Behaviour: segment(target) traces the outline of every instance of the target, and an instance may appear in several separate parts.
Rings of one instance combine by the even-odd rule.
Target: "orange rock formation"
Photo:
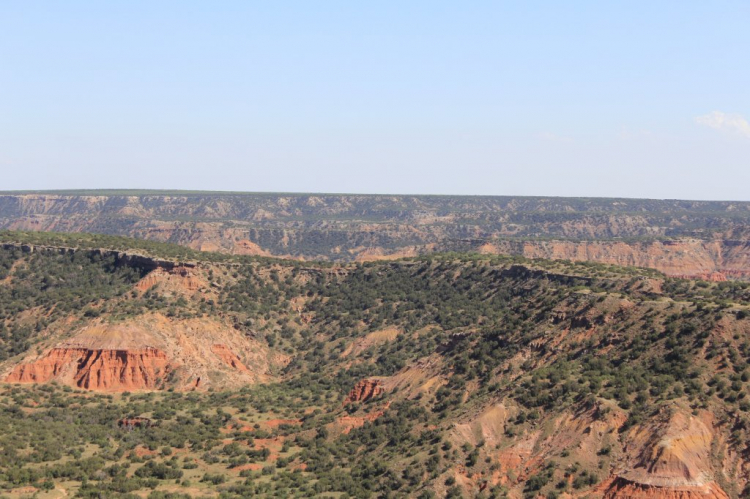
[[[365,379],[358,382],[350,392],[345,400],[345,403],[356,402],[361,402],[369,400],[379,396],[385,391],[381,381],[377,379]]]
[[[499,241],[482,245],[479,249],[481,253],[496,254],[515,254],[530,258],[541,258],[559,260],[588,261],[625,266],[632,266],[654,268],[670,276],[708,279],[713,280],[725,280],[728,275],[737,278],[745,278],[750,276],[750,243],[743,241],[738,242],[715,240],[680,239],[678,240],[628,243],[617,241],[566,241],[562,240],[513,242]]]
[[[379,410],[365,415],[366,416],[344,416],[337,418],[335,425],[343,434],[349,434],[354,429],[363,427],[366,422],[372,422],[385,414],[386,406],[383,410]]]
[[[77,387],[88,389],[110,391],[120,391],[158,388],[171,367],[165,353],[152,347],[138,350],[114,350],[71,348],[53,348],[43,357],[35,361],[18,365],[6,378],[5,382],[30,383],[42,383],[69,374]]]
[[[688,486],[664,487],[652,486],[631,482],[618,476],[612,483],[603,496],[606,499],[729,499],[728,495],[714,482],[699,486]]]
[[[204,389],[210,387],[215,380],[221,379],[222,386],[241,386],[271,379],[271,365],[277,365],[283,361],[256,340],[248,337],[229,325],[206,318],[183,320],[172,320],[159,314],[153,314],[120,323],[105,323],[95,321],[77,331],[67,340],[49,345],[49,349],[42,355],[27,354],[25,358],[0,375],[0,379],[16,383],[42,383],[54,380],[69,386],[93,390],[116,391],[161,389],[170,386],[181,390]]]

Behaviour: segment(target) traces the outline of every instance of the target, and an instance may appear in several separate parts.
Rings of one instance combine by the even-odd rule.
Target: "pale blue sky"
[[[0,190],[72,188],[156,188],[267,191],[567,195],[750,200],[750,1],[736,1],[379,1],[375,2],[333,1],[56,1],[0,0]]]

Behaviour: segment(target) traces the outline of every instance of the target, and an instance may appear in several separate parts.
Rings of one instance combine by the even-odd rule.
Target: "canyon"
[[[92,232],[179,244],[197,250],[243,255],[270,256],[310,260],[369,261],[410,257],[437,252],[483,252],[539,258],[586,261],[653,268],[671,276],[716,280],[731,279],[750,279],[750,203],[740,202],[535,197],[272,194],[159,191],[54,191],[19,193],[0,193],[0,229],[66,232]]]
[[[470,254],[447,253],[369,262],[315,262],[210,252],[87,234],[6,232],[0,250],[0,398],[0,417],[10,418],[9,432],[19,428],[18,417],[47,409],[59,419],[87,400],[103,400],[99,409],[120,407],[90,439],[106,433],[123,447],[165,431],[162,442],[130,449],[138,466],[146,456],[167,466],[174,452],[190,457],[204,473],[223,472],[234,488],[250,473],[273,469],[313,486],[327,479],[335,491],[344,481],[330,479],[330,470],[345,459],[357,477],[369,474],[378,491],[398,489],[406,496],[428,491],[438,496],[599,497],[610,499],[738,499],[750,491],[750,463],[746,447],[750,433],[750,286],[738,275],[719,277],[705,260],[693,260],[690,269],[708,273],[703,281],[675,278],[634,264],[635,255],[615,242],[565,243],[545,241],[524,250],[528,260],[509,256],[497,241]],[[669,260],[668,252],[696,252],[705,242],[695,239],[682,243],[651,242],[642,250],[652,262],[668,262],[674,276],[690,270]],[[707,245],[726,274],[743,268],[730,250]],[[128,459],[107,450],[100,453],[120,466]],[[194,427],[186,441],[175,436],[181,428]],[[24,408],[9,409],[28,392]],[[195,404],[191,410],[172,411],[178,404]],[[366,493],[363,479],[350,486]],[[166,407],[152,408],[161,399]]]

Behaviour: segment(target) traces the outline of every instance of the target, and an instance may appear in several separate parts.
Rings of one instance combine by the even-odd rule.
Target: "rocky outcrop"
[[[644,242],[594,241],[498,241],[481,245],[479,248],[482,253],[518,255],[528,258],[540,258],[556,260],[586,261],[624,266],[653,268],[673,277],[698,278],[716,281],[726,280],[727,275],[736,278],[750,278],[750,242],[742,241],[681,239]]]
[[[627,467],[619,472],[604,494],[604,499],[644,499],[648,498],[669,499],[728,499],[729,497],[714,480],[711,462],[711,446],[713,435],[709,427],[710,423],[679,408],[671,408],[663,410],[656,420],[629,433],[626,439],[625,453],[629,461]],[[709,419],[709,415],[704,415],[704,419]]]
[[[181,265],[168,270],[161,268],[156,269],[147,273],[136,285],[136,289],[140,291],[146,291],[157,285],[161,285],[169,290],[184,293],[192,293],[201,289],[207,287],[207,283],[197,275],[194,268]]]
[[[506,423],[508,419],[508,412],[506,407],[501,404],[494,404],[475,417],[468,421],[455,424],[451,433],[452,437],[461,444],[466,443],[476,446],[481,442],[489,446],[497,446],[503,441]]]
[[[262,249],[259,245],[248,240],[239,240],[235,245],[233,251],[234,254],[254,256],[264,256],[268,257],[272,255],[269,252]]]
[[[348,345],[345,350],[342,350],[341,357],[355,357],[371,348],[396,339],[401,333],[400,329],[392,327],[372,332],[363,337],[358,338]]]
[[[30,244],[12,243],[2,243],[1,248],[9,250],[19,250],[25,253],[43,252],[61,254],[72,254],[78,252],[82,252],[91,256],[97,256],[105,258],[110,257],[114,257],[117,264],[141,269],[144,273],[160,269],[169,271],[191,269],[197,265],[193,262],[182,262],[153,257],[136,253],[103,248],[86,249],[62,246],[34,245]]]
[[[172,368],[164,352],[153,348],[148,348],[137,350],[95,350],[80,348],[54,348],[43,357],[35,361],[18,365],[6,378],[5,382],[20,383],[42,383],[61,378],[69,378],[75,386],[86,389],[106,391],[119,391],[152,389],[159,388]]]
[[[381,380],[375,379],[365,379],[358,382],[349,393],[344,403],[363,402],[378,397],[384,393],[385,391]]]
[[[159,314],[152,314],[117,323],[108,323],[98,320],[74,332],[70,338],[52,345],[43,355],[27,354],[26,358],[12,362],[0,378],[13,383],[43,383],[52,381],[78,388],[107,391],[128,391],[173,388],[181,390],[208,389],[219,383],[222,388],[237,387],[273,379],[272,367],[289,361],[286,357],[269,351],[268,347],[229,324],[206,318],[181,320],[171,319]]]
[[[390,406],[390,401],[381,408],[377,409],[362,416],[342,416],[336,419],[336,421],[330,425],[331,429],[332,429],[343,434],[349,434],[354,429],[363,427],[367,423],[373,422],[384,415]]]
[[[727,271],[723,272],[715,271],[714,272],[706,273],[688,274],[682,275],[676,274],[671,276],[671,277],[687,279],[697,279],[712,282],[726,282],[728,279],[727,274],[731,275],[737,278],[741,278],[745,277],[745,273],[736,271]]]

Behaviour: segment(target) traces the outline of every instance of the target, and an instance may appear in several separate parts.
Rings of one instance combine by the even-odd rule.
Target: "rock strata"
[[[385,390],[380,380],[374,379],[366,379],[359,381],[349,393],[344,403],[357,402],[363,402],[377,397],[383,394]]]
[[[37,360],[19,365],[6,377],[5,381],[15,383],[43,383],[59,378],[70,378],[75,386],[86,389],[106,391],[121,391],[159,388],[172,368],[164,352],[154,348],[146,348],[134,350],[87,349],[81,348],[53,348],[43,357]]]

